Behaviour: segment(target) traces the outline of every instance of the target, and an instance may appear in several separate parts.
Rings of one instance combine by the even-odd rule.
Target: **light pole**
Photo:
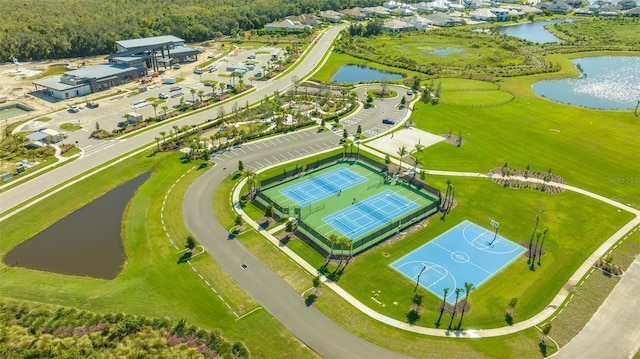
[[[423,265],[423,267],[419,273],[417,277],[416,284],[416,286],[414,288],[414,292],[416,291],[419,284],[421,274],[426,270],[427,266],[425,265]]]

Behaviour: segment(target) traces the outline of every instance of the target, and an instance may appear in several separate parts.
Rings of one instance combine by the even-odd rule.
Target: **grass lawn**
[[[126,209],[123,226],[124,245],[127,258],[121,274],[112,281],[70,276],[12,267],[3,270],[0,291],[4,297],[25,301],[42,302],[85,309],[98,312],[121,312],[152,317],[186,318],[188,322],[209,329],[220,328],[226,337],[245,342],[255,358],[289,357],[314,357],[313,353],[301,344],[265,311],[258,311],[239,321],[220,299],[186,264],[176,264],[181,254],[170,244],[163,231],[160,219],[163,199],[169,188],[182,174],[187,173],[173,188],[168,196],[164,218],[170,235],[180,247],[184,245],[187,233],[180,216],[183,194],[199,173],[198,169],[189,171],[196,163],[182,164],[178,154],[161,154],[154,157],[137,156],[116,167],[113,167],[44,200],[38,204],[39,211],[26,210],[2,223],[3,239],[0,243],[0,255],[4,255],[9,249],[111,189],[143,172],[154,171],[153,175],[138,191]],[[235,312],[247,312],[257,307],[257,303],[206,254],[193,258],[193,264],[217,290]]]
[[[424,336],[398,330],[368,317],[328,289],[321,287],[318,300],[313,304],[338,323],[363,338],[398,352],[414,356],[424,356],[424,353],[437,353],[442,357],[497,358],[513,357],[524,358],[543,357],[540,350],[537,330],[529,329],[515,334],[497,338],[452,340],[448,338],[437,338]],[[250,231],[238,237],[251,251],[280,275],[301,294],[311,288],[311,276],[300,268],[293,264],[265,239],[254,231]],[[374,259],[363,259],[359,256],[348,266],[343,278],[339,283],[345,288],[346,277],[356,275],[368,281],[375,278],[372,282],[362,283],[368,288],[384,280],[376,277],[375,273],[370,273],[371,277],[362,276],[363,271],[376,272],[371,267],[382,264]],[[229,178],[216,190],[216,215],[222,217],[231,227],[235,213],[229,207],[223,208],[221,200],[225,201],[236,180]],[[319,267],[325,263],[325,259],[316,251],[301,240],[295,239],[285,244],[314,266]],[[424,321],[435,321],[436,312],[433,308],[425,306]],[[409,283],[403,290],[407,295],[402,304],[407,311],[412,287]],[[382,258],[381,251],[388,251],[388,247],[383,245],[369,252]],[[418,235],[402,241],[410,246],[422,240]],[[381,307],[366,298],[359,298],[376,310],[380,311]],[[506,302],[502,306],[497,306],[503,318],[506,307]],[[492,184],[487,185],[497,187],[499,191],[514,192]],[[472,311],[465,316],[465,324],[470,316],[477,314]],[[369,263],[367,268],[359,267],[363,261]],[[453,225],[453,220],[448,220],[441,225]],[[469,302],[475,303],[475,292]],[[395,281],[402,281],[397,273]],[[544,273],[532,272],[543,277]],[[446,315],[442,323],[448,323]],[[328,271],[336,269],[330,265]],[[417,325],[427,325],[419,321]],[[401,287],[407,283],[398,283]],[[549,271],[553,271],[550,264]],[[469,181],[478,181],[476,178]]]
[[[631,215],[599,202],[572,192],[557,194],[546,194],[530,190],[506,189],[486,179],[468,178],[455,178],[457,206],[443,222],[438,214],[431,218],[427,227],[391,245],[385,242],[355,258],[340,277],[338,283],[364,303],[384,314],[404,321],[411,306],[414,283],[391,268],[390,264],[440,234],[466,219],[488,228],[490,218],[501,222],[500,234],[516,243],[527,244],[532,233],[536,215],[544,209],[539,230],[548,227],[550,231],[544,246],[548,252],[534,270],[530,270],[526,258],[522,256],[471,294],[472,311],[465,318],[466,327],[481,328],[499,327],[506,325],[504,314],[508,301],[515,297],[519,298],[518,308],[519,320],[528,318],[543,309],[563,286],[567,279],[596,248],[618,228],[631,219]],[[286,244],[318,269],[324,264],[324,260],[318,253],[303,242],[294,240]],[[441,299],[420,287],[418,292],[424,295],[424,306],[431,316],[437,316],[435,310]],[[429,176],[427,181],[444,191],[445,177]],[[424,317],[416,325],[432,327],[437,318]],[[371,293],[381,291],[374,302]]]
[[[550,335],[561,345],[565,345],[580,331],[609,295],[619,281],[618,278],[605,275],[603,272],[594,269],[592,274],[574,289],[574,296],[564,307],[563,311],[553,320],[553,329]],[[615,249],[612,252],[614,259],[613,263],[620,265],[625,271],[640,252],[640,232],[636,231],[625,240]]]
[[[442,142],[426,149],[424,162],[428,169],[486,172],[495,167],[500,167],[507,163],[510,167],[524,169],[529,165],[535,171],[551,170],[565,179],[569,185],[577,186],[640,208],[640,187],[631,180],[620,181],[615,179],[640,179],[640,142],[636,140],[640,135],[640,123],[630,111],[601,111],[567,106],[548,101],[534,94],[529,90],[530,84],[542,77],[533,76],[503,81],[500,89],[517,95],[514,100],[499,106],[470,107],[466,104],[449,104],[444,102],[436,105],[417,103],[412,118],[418,128],[434,134],[461,133],[465,145],[457,147]],[[449,84],[450,79],[442,79],[442,100],[459,95],[460,80],[454,80],[455,85]]]

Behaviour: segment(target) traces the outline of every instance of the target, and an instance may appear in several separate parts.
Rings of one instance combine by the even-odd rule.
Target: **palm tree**
[[[530,238],[529,246],[528,261],[527,263],[530,263],[531,259],[531,253],[532,249],[533,239],[536,233],[539,222],[539,215],[536,215],[536,223],[534,227],[534,229]]]
[[[169,108],[169,107],[165,105],[166,106],[162,106],[162,110],[164,111],[164,115],[166,116],[167,112]]]
[[[545,228],[543,232],[543,236],[541,244],[539,248],[538,259],[538,265],[541,265],[541,259],[542,251],[544,243],[548,229],[549,228]]]
[[[160,142],[159,142],[161,138],[159,137],[155,137],[154,139],[156,140],[157,146],[157,150],[160,151]]]
[[[314,294],[317,295],[317,292],[318,290],[321,286],[322,282],[320,276],[315,276],[312,281],[314,289]]]
[[[164,146],[166,142],[165,137],[166,139],[166,132],[164,131],[160,131],[159,133],[162,137],[163,142],[163,146]]]
[[[461,288],[456,288],[455,291],[456,296],[451,317],[451,321],[449,325],[448,329],[451,329],[451,326],[455,316],[456,316],[457,312],[457,306],[460,293],[461,293],[465,290]]]
[[[154,118],[157,118],[157,107],[160,105],[156,102],[153,102],[152,105],[154,112],[154,116],[155,114]]]
[[[219,106],[218,109],[218,119],[222,120],[224,118],[225,114],[224,106]]]
[[[199,98],[200,102],[202,102],[202,99],[204,95],[204,91],[203,90],[199,90],[197,94]]]
[[[197,91],[196,89],[192,88],[191,87],[190,92],[192,95],[192,101],[195,102],[195,95]]]
[[[468,298],[471,291],[475,289],[474,285],[472,283],[466,282],[464,283],[465,289],[465,303],[462,309],[461,317],[457,329],[460,330],[466,307],[468,304]]]
[[[402,166],[403,158],[407,153],[407,150],[406,145],[403,145],[398,149],[397,154],[399,155],[400,159],[400,161],[398,173],[402,170]]]
[[[244,75],[245,74],[239,73],[238,75],[239,83],[239,87],[242,88],[244,84],[244,79],[243,81]]]
[[[177,139],[179,131],[179,127],[177,125],[173,125],[172,127],[174,130],[174,143],[175,141],[177,145]]]
[[[639,106],[640,108],[640,100],[638,100],[636,107],[634,110],[634,114],[637,118],[638,115],[637,113]]]
[[[445,181],[447,185],[444,202],[442,205],[445,209],[446,209],[449,198],[452,185],[452,181],[449,179],[445,179]]]
[[[412,160],[414,163],[414,178],[417,172],[417,167],[420,163],[421,165],[422,154],[417,152],[412,152],[410,155]]]
[[[449,291],[449,288],[444,288],[443,291],[444,292],[442,305],[441,305],[439,318],[438,319],[436,323],[436,327],[439,327],[440,321],[445,310],[446,306],[446,298]]]
[[[334,250],[334,245],[339,242],[339,237],[334,233],[335,234],[331,234],[328,239],[330,246],[330,252],[327,258],[327,262],[332,258]]]
[[[221,82],[217,85],[219,85],[221,95],[223,93],[225,88],[225,84]]]

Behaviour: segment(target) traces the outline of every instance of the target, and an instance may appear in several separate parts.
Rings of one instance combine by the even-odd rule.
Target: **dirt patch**
[[[450,134],[439,134],[445,139],[444,141],[445,143],[459,147],[463,146],[465,143],[464,139],[458,136]]]

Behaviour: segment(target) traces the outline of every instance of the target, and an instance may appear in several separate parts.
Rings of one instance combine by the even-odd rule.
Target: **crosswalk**
[[[83,156],[87,156],[93,153],[97,152],[101,150],[109,147],[121,141],[121,140],[117,139],[109,140],[104,140],[89,138],[90,144],[81,148],[83,152]]]

